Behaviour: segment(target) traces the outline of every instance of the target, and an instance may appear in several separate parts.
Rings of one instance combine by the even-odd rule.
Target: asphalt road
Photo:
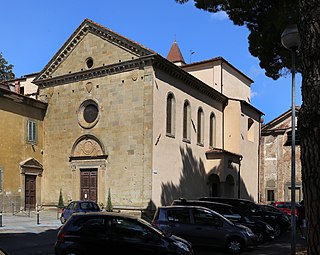
[[[54,255],[54,244],[57,234],[57,230],[49,230],[39,233],[0,233],[0,247],[9,255]]]
[[[6,251],[10,255],[54,255],[53,245],[56,239],[57,232],[56,228],[39,233],[0,233],[0,247]],[[282,236],[274,241],[263,244],[258,246],[254,249],[241,253],[241,255],[283,255],[290,254],[291,250],[291,235],[289,231]],[[195,255],[213,255],[211,254],[220,255],[226,255],[227,253],[221,249],[213,248],[206,248],[194,247]],[[297,240],[298,244],[296,248],[299,252],[304,244],[302,239],[297,235]],[[296,253],[299,254],[304,254],[302,253]]]

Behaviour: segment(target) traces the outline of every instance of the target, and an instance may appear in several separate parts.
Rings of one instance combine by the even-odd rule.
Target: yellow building
[[[47,104],[25,96],[16,93],[4,88],[0,88],[0,124],[1,128],[0,135],[0,204],[2,207],[2,211],[16,212],[22,209],[34,208],[41,203],[41,194],[42,174],[43,170],[42,165],[43,131],[43,120]]]

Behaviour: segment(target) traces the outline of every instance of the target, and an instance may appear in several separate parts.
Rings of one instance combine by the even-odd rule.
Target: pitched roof
[[[177,44],[176,40],[175,40],[172,45],[170,50],[166,58],[170,61],[174,63],[181,62],[179,63],[186,64],[184,59],[179,48],[178,44]]]
[[[113,31],[91,20],[86,18],[80,25],[52,58],[49,62],[37,76],[33,83],[37,84],[42,80],[49,79],[51,75],[58,67],[62,61],[64,61],[73,50],[77,46],[84,36],[90,32],[99,36],[105,40],[110,41],[111,43],[119,45],[135,55],[140,56],[152,55],[153,54],[158,54],[152,50]]]

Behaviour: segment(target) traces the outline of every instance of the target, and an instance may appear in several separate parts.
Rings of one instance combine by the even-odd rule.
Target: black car
[[[55,250],[55,255],[81,255],[94,254],[107,253],[114,251],[118,254],[137,254],[135,255],[151,254],[158,255],[162,254],[183,255],[193,255],[192,247],[190,243],[176,236],[163,233],[141,218],[119,213],[99,212],[90,212],[88,213],[74,213],[59,230],[54,248]]]
[[[255,219],[249,216],[246,216],[235,207],[231,205],[217,202],[214,202],[195,200],[177,199],[172,202],[172,205],[185,205],[202,206],[213,210],[217,212],[236,224],[240,224],[250,228],[254,233],[256,237],[257,244],[261,244],[268,240],[274,240],[275,231],[269,224],[257,219]]]
[[[179,205],[159,206],[156,210],[152,223],[156,227],[163,231],[177,235],[191,242],[195,246],[212,246],[226,249],[230,254],[237,254],[246,249],[255,247],[256,243],[256,237],[250,228],[240,225],[236,225],[220,214],[208,208],[199,206]]]
[[[250,200],[242,199],[231,198],[217,197],[202,197],[197,200],[203,201],[207,201],[218,202],[222,203],[229,204],[235,207],[244,214],[256,219],[263,221],[271,225],[274,229],[275,233],[275,237],[279,237],[283,233],[287,231],[291,227],[291,223],[288,217],[282,213],[274,212],[270,212],[261,210],[260,206],[254,202]]]

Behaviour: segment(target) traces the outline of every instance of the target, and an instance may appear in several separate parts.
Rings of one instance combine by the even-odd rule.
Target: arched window
[[[190,142],[190,134],[191,116],[191,112],[190,105],[188,101],[185,101],[183,108],[183,141]]]
[[[171,93],[169,93],[167,97],[166,120],[166,133],[169,137],[170,136],[174,137],[175,131],[175,99],[173,94]]]
[[[209,132],[209,146],[211,147],[215,147],[216,145],[216,123],[215,114],[213,113],[210,114]]]
[[[197,144],[199,145],[203,145],[204,141],[203,136],[203,130],[204,122],[203,124],[204,120],[203,116],[204,114],[202,108],[200,108],[198,109],[197,118]]]

